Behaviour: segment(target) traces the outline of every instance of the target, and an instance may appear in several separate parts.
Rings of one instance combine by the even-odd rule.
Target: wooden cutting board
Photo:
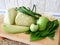
[[[3,23],[3,15],[0,15],[0,35],[1,37],[4,37],[12,40],[19,41],[19,42],[23,42],[23,43],[29,44],[29,45],[58,45],[58,42],[59,42],[59,30],[60,30],[60,25],[59,26],[55,34],[54,40],[49,39],[48,37],[42,40],[37,40],[37,41],[30,42],[29,40],[30,35],[27,35],[28,34],[20,33],[20,34],[9,34],[4,32],[4,31],[2,30],[1,25]],[[54,20],[55,18],[52,16],[48,14],[44,14],[44,16],[48,17],[50,20]],[[60,24],[60,23],[59,24]]]

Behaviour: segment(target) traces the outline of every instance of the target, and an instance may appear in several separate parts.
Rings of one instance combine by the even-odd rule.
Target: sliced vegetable
[[[5,31],[5,32],[14,34],[24,32],[29,30],[29,27],[23,26],[22,26],[10,25],[3,24],[2,27],[3,31]]]

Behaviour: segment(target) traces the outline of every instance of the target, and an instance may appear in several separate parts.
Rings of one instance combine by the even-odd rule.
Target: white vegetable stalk
[[[4,16],[4,23],[6,24],[10,24],[8,13],[8,12],[7,10]]]
[[[16,12],[15,8],[10,8],[12,9],[8,9],[8,12],[7,10],[4,16],[4,23],[7,24],[14,24],[15,22],[15,18],[17,14],[17,10]]]

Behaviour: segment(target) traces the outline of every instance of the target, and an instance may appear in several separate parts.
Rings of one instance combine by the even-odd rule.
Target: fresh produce
[[[3,31],[7,32],[8,33],[16,34],[16,33],[22,33],[22,32],[25,32],[26,34],[30,34],[30,41],[41,40],[41,39],[44,39],[44,38],[49,37],[49,38],[54,39],[55,34],[56,30],[58,27],[59,26],[58,20],[53,20],[53,21],[50,21],[47,17],[42,16],[41,14],[36,13],[36,6],[34,5],[32,10],[30,8],[28,9],[26,7],[23,6],[18,8],[18,7],[15,9],[15,8],[12,8],[8,10],[4,19],[4,22],[5,24],[2,25],[2,29],[3,29]],[[34,7],[35,7],[35,11],[34,11]],[[12,25],[13,23],[14,25]],[[34,12],[33,11],[34,11]]]
[[[15,9],[18,10],[18,11],[28,15],[36,19],[37,19],[39,18],[35,16],[38,15],[36,16],[41,16],[41,15],[37,13],[27,9],[27,8],[23,6]]]
[[[6,10],[6,14],[4,16],[4,23],[7,24],[14,24],[15,22],[15,18],[17,14],[17,12],[15,8],[10,8],[10,10],[9,8],[7,12]]]
[[[38,29],[38,25],[32,24],[31,23],[30,29],[32,32],[36,32]]]
[[[37,31],[37,32],[32,33],[34,32],[30,32],[30,41],[42,40],[43,39],[47,37],[42,37],[41,34],[43,34],[39,32],[41,31]]]
[[[23,13],[19,12],[18,12],[16,17],[15,20],[16,25],[28,26],[29,26],[33,23],[35,23],[35,22],[34,18]]]
[[[40,31],[45,30],[46,26],[49,21],[48,18],[41,16],[37,21],[38,26],[39,24],[39,29]]]
[[[30,41],[41,40],[47,37],[52,38],[50,39],[54,39],[55,34],[56,30],[59,25],[58,20],[53,20],[55,21],[51,21],[47,24],[47,28],[45,30],[41,31],[39,31],[39,30],[35,32],[27,31],[26,34],[32,34],[30,36]],[[29,33],[27,33],[27,32],[28,32]]]
[[[20,26],[12,25],[3,24],[2,27],[3,31],[5,31],[5,32],[14,34],[24,32],[29,30],[29,27],[24,26]]]

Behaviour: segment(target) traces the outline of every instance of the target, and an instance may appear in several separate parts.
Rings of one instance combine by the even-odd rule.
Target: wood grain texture
[[[4,39],[0,40],[0,45],[29,45],[21,42],[14,41],[9,39],[3,38]]]
[[[60,25],[59,25],[59,28],[57,30],[54,38],[54,40],[52,40],[48,38],[46,38],[42,40],[37,40],[37,41],[30,42],[29,40],[30,35],[27,35],[27,34],[21,33],[21,34],[8,34],[8,33],[6,33],[2,29],[0,24],[0,36],[10,39],[12,40],[19,41],[19,42],[23,42],[27,44],[30,44],[30,45],[58,45],[58,42],[59,42],[59,30],[60,30]],[[49,16],[49,14],[46,15],[46,14],[43,14],[51,20],[56,19],[52,16],[51,15]],[[1,21],[3,18],[0,19]],[[60,23],[59,23],[60,24]]]

